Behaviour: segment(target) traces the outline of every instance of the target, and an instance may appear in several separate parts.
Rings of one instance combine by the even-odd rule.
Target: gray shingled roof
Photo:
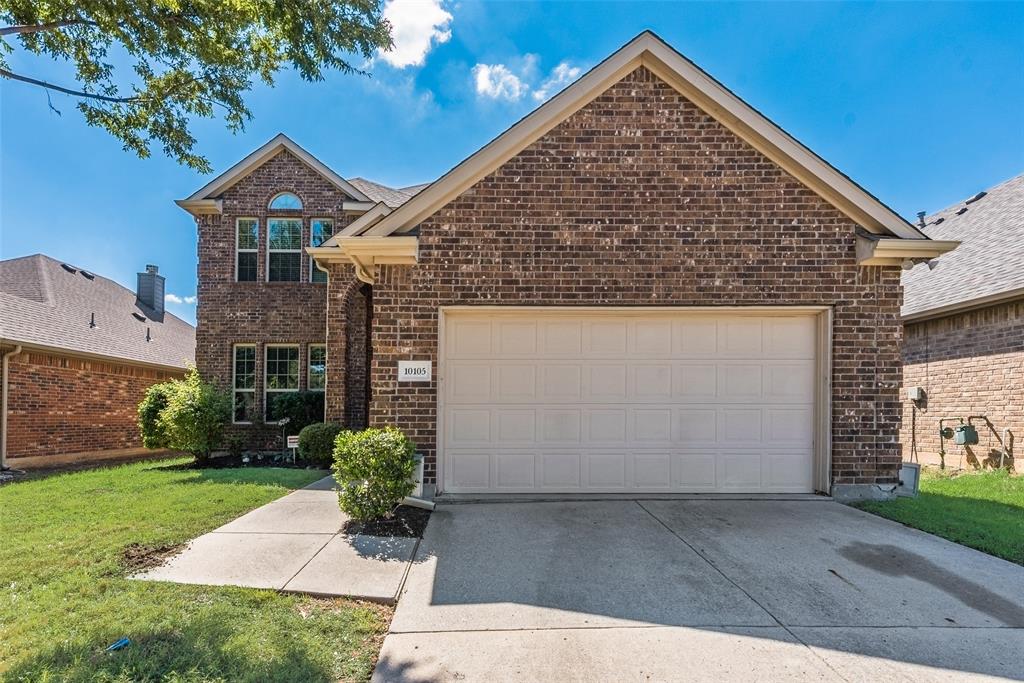
[[[972,301],[1024,289],[1024,173],[991,188],[981,197],[968,199],[926,218],[926,225],[922,231],[930,238],[940,240],[959,240],[963,243],[954,250],[938,258],[936,267],[931,271],[923,264],[903,273],[904,301],[902,312],[904,317],[918,315],[934,309],[960,305],[967,307]]]
[[[0,338],[4,341],[58,348],[76,352],[163,366],[182,367],[195,360],[195,327],[165,311],[162,321],[154,320],[155,312],[137,303],[136,293],[111,280],[96,275],[90,280],[77,268],[70,272],[58,261],[41,254],[0,261]],[[96,326],[90,328],[90,319],[94,314]],[[152,340],[146,341],[147,327]],[[144,316],[144,320],[137,319],[133,314]]]
[[[428,185],[429,183],[400,188],[392,188],[357,176],[347,181],[376,202],[382,202],[392,208],[397,208],[413,197],[417,193]]]

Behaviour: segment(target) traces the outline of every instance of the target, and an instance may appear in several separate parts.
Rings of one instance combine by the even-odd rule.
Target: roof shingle
[[[137,302],[136,293],[111,280],[97,275],[90,279],[77,267],[66,268],[58,261],[41,254],[0,261],[0,339],[9,342],[37,345],[134,362],[182,368],[195,360],[195,327],[165,311],[162,321],[155,319],[155,312]]]
[[[1024,289],[1024,173],[991,188],[980,198],[973,197],[926,218],[926,226],[921,230],[930,238],[940,240],[961,240],[961,245],[957,249],[938,258],[934,271],[921,264],[903,273],[904,301],[902,311],[903,317],[914,316],[936,309],[949,307]]]

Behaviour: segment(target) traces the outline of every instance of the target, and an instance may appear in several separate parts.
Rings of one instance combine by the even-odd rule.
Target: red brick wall
[[[300,282],[266,282],[267,260],[267,216],[300,217],[303,221],[303,245],[309,245],[311,218],[332,218],[338,231],[350,221],[351,216],[344,213],[342,203],[351,198],[288,152],[284,150],[223,193],[223,214],[199,217],[197,339],[196,362],[202,376],[228,389],[231,385],[233,343],[253,343],[257,345],[257,378],[256,405],[258,414],[262,414],[265,344],[300,344],[300,389],[307,389],[306,367],[309,344],[325,344],[327,333],[327,284],[310,282],[310,259],[304,256],[302,260],[302,276]],[[256,282],[235,282],[236,218],[257,218],[259,222],[258,276]],[[232,430],[246,435],[248,448],[279,448],[280,430],[276,428],[239,427]],[[296,194],[304,203],[301,211],[269,211],[267,207],[274,195],[287,191]],[[339,357],[328,350],[328,377],[342,377],[345,369],[336,362]],[[355,280],[350,267],[344,273],[347,282]]]
[[[149,386],[185,374],[167,372],[135,366],[31,351],[10,358],[8,446],[8,457],[48,456],[142,447],[137,421],[137,406]]]
[[[913,460],[913,444],[916,438],[917,462],[939,465],[938,419],[986,415],[990,421],[976,420],[980,444],[970,447],[955,446],[950,440],[945,443],[947,468],[997,466],[1003,446],[1001,433],[1008,427],[1017,440],[1008,444],[1019,455],[1024,437],[1024,301],[1018,301],[906,325],[903,351],[905,388],[919,386],[925,389],[927,400],[916,406],[903,395],[903,424],[900,434],[904,460]]]
[[[537,141],[421,225],[419,263],[413,267],[385,266],[374,290],[371,424],[393,423],[408,432],[425,455],[426,481],[435,480],[436,383],[397,385],[394,372],[398,359],[437,359],[437,308],[446,305],[830,305],[834,307],[833,475],[836,483],[891,483],[899,464],[900,306],[899,268],[858,267],[855,260],[855,224],[642,67]]]

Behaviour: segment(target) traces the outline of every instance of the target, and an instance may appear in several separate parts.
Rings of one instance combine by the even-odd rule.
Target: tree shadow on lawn
[[[261,639],[258,633],[245,634],[224,626],[222,617],[214,615],[192,617],[177,628],[166,627],[131,636],[132,643],[121,650],[106,652],[102,649],[125,635],[113,632],[106,626],[97,626],[94,631],[78,632],[73,640],[44,649],[34,656],[22,660],[6,672],[4,680],[17,681],[56,680],[73,682],[166,680],[185,681],[336,681],[339,675],[332,670],[330,653],[326,653],[318,662],[301,642],[277,638],[265,644],[252,642]],[[240,636],[250,639],[249,643],[239,643]]]
[[[270,467],[266,466],[227,468],[194,468],[186,464],[177,463],[158,466],[153,468],[171,473],[189,475],[176,483],[185,484],[193,484],[209,482],[224,484],[243,484],[276,485],[291,489],[303,488],[308,485],[330,475],[330,471],[315,469]]]

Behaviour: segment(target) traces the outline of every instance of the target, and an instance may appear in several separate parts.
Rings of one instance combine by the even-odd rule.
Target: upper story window
[[[312,219],[311,224],[311,234],[310,246],[317,247],[330,238],[334,232],[334,224],[332,219]],[[311,282],[327,282],[327,273],[317,268],[310,258]]]
[[[257,280],[258,236],[258,220],[250,218],[238,218],[236,224],[236,281],[241,282]]]
[[[301,210],[303,206],[301,201],[297,195],[288,192],[284,192],[275,196],[271,201],[269,205],[269,209],[274,210]]]
[[[302,234],[302,223],[301,219],[285,218],[269,218],[268,223],[268,281],[301,281]]]

